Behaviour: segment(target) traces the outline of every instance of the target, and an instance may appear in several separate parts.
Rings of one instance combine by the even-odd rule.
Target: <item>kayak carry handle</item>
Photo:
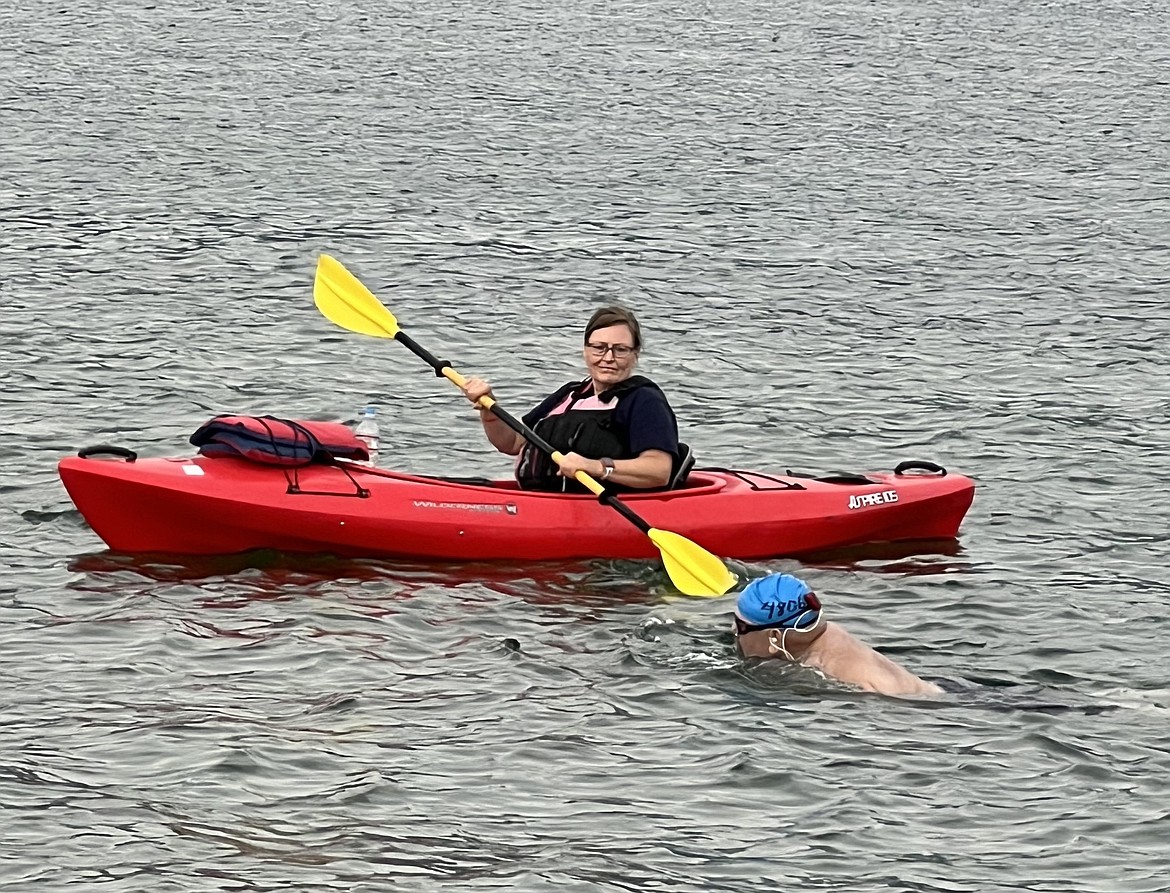
[[[125,459],[129,462],[134,462],[137,458],[137,453],[129,449],[109,444],[100,444],[92,446],[86,447],[78,451],[78,456],[84,459],[104,455],[109,455]]]
[[[923,460],[907,460],[898,464],[894,470],[894,475],[903,475],[906,471],[919,470],[939,474],[941,477],[946,475],[946,469],[941,466],[931,462]]]

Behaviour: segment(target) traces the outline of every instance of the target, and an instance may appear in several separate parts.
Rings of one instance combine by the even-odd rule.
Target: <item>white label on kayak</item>
[[[449,509],[485,513],[505,513],[515,515],[518,511],[514,504],[485,504],[454,502],[438,502],[427,500],[413,500],[414,507],[430,509]]]
[[[195,476],[200,476],[204,475],[204,471],[202,467],[194,464],[187,465],[182,465],[185,474]]]
[[[896,490],[888,490],[879,492],[852,496],[850,498],[848,507],[852,510],[865,507],[889,503],[893,503],[898,501],[898,494]]]

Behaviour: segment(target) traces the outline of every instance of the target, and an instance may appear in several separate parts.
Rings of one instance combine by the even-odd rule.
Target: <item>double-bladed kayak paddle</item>
[[[449,365],[437,359],[402,330],[393,314],[351,273],[334,257],[323,255],[319,257],[314,284],[314,300],[319,311],[338,326],[360,334],[396,340],[434,369],[436,373],[463,389],[467,379]],[[669,577],[679,591],[690,596],[716,597],[725,594],[736,585],[737,579],[719,558],[677,533],[653,528],[593,477],[580,470],[574,475],[575,479],[646,534],[659,550]],[[546,453],[560,466],[565,456],[488,396],[482,396],[478,403],[531,443]]]

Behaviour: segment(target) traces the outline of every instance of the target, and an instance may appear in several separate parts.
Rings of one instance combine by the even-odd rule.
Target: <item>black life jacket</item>
[[[555,392],[551,401],[554,408],[572,394],[572,402],[564,412],[548,416],[536,422],[532,429],[561,453],[575,452],[589,458],[609,457],[616,460],[634,457],[629,447],[628,428],[617,423],[614,417],[619,400],[638,388],[649,387],[661,391],[654,382],[642,376],[631,376],[608,390],[598,399],[608,407],[601,409],[573,409],[575,403],[593,395],[592,381],[567,383]],[[559,476],[557,464],[543,450],[527,442],[522,449],[516,469],[516,477],[521,489],[549,491],[587,492],[578,482]]]

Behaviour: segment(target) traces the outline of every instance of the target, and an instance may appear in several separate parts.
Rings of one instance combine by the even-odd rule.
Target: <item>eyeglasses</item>
[[[611,352],[616,360],[623,360],[627,358],[632,354],[636,352],[635,348],[627,345],[615,344],[609,344],[601,342],[587,342],[585,346],[592,356],[599,358],[604,357],[606,353]]]

